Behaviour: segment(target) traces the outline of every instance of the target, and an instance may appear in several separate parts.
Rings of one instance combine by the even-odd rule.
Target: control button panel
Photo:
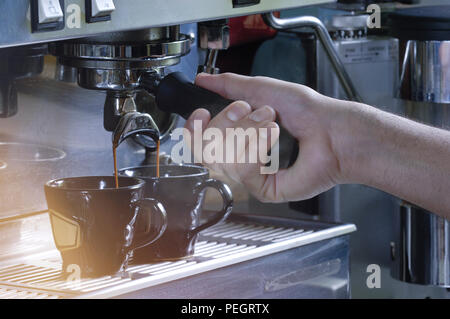
[[[64,28],[64,0],[31,0],[30,2],[31,18],[32,32],[36,32],[51,31],[60,30]]]
[[[111,14],[115,9],[114,0],[86,0],[86,22],[91,23],[103,21],[107,21],[111,19]]]

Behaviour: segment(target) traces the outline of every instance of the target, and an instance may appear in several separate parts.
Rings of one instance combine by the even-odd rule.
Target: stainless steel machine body
[[[237,1],[229,0],[212,1],[206,0],[197,0],[194,5],[191,1],[175,0],[156,0],[152,1],[142,0],[136,0],[132,2],[124,0],[114,0],[115,9],[110,15],[110,20],[91,23],[86,23],[85,0],[65,0],[62,10],[65,16],[65,25],[63,29],[46,32],[31,32],[30,0],[17,0],[15,1],[3,1],[0,5],[0,19],[5,26],[0,35],[0,47],[14,46],[84,37],[111,32],[142,29],[153,27],[167,26],[207,20],[214,20],[223,18],[292,8],[329,2],[325,0],[289,0],[273,1],[269,0],[255,1],[253,5],[243,6],[232,5]]]
[[[87,23],[84,0],[65,0],[61,9],[65,17],[50,24],[60,29],[36,28],[36,17],[29,0],[5,1],[0,4],[0,20],[9,26],[0,31],[0,48],[16,47],[20,50],[23,45],[49,44],[51,53],[58,58],[46,57],[43,69],[29,74],[35,76],[14,80],[18,93],[17,114],[0,121],[0,298],[145,297],[193,297],[196,291],[205,292],[200,297],[246,298],[255,297],[281,298],[298,297],[321,298],[349,298],[349,234],[355,230],[355,226],[305,221],[239,217],[238,210],[229,222],[211,230],[199,241],[195,258],[189,261],[131,266],[127,274],[83,282],[78,287],[60,279],[62,271],[58,253],[53,247],[42,184],[49,180],[63,176],[110,175],[113,171],[111,133],[105,130],[104,115],[107,106],[116,120],[110,128],[118,138],[127,135],[126,126],[142,115],[149,121],[144,128],[157,127],[162,136],[161,153],[169,154],[175,142],[169,138],[171,129],[184,124],[182,120],[169,114],[160,114],[151,95],[139,88],[143,79],[150,81],[172,71],[181,71],[193,80],[200,64],[214,70],[214,51],[207,60],[197,44],[197,23],[189,23],[277,10],[325,2],[321,0],[307,0],[255,1],[255,6],[233,6],[235,0],[189,2],[181,1],[114,0],[115,10],[109,13],[110,17]],[[118,148],[118,167],[131,166],[154,160],[153,145],[144,137],[136,135]],[[241,286],[243,276],[248,279],[248,287]],[[236,276],[236,281],[230,282],[230,276]],[[224,289],[216,290],[222,284]]]

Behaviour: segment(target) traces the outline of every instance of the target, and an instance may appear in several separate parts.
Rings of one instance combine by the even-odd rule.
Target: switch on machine
[[[86,22],[89,23],[104,21],[107,21],[111,19],[111,13],[115,10],[115,6],[113,0],[86,0],[85,4],[86,6]]]
[[[30,4],[31,16],[32,32],[51,31],[60,30],[64,28],[64,14],[63,10],[64,6],[64,0],[31,0]]]
[[[38,0],[38,4],[39,12],[38,11],[39,19],[39,24],[54,22],[62,20],[64,16],[60,5],[59,1],[55,0]]]

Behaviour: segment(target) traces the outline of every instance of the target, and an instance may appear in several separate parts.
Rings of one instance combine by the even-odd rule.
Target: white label
[[[349,43],[342,42],[339,48],[340,57],[344,63],[358,63],[377,62],[394,61],[396,58],[397,46],[396,42],[385,40],[387,41],[373,41],[365,42]]]

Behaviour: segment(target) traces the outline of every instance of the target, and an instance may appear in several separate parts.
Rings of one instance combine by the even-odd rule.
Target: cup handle
[[[130,248],[132,250],[146,246],[154,242],[160,238],[166,230],[167,226],[167,215],[165,210],[162,204],[156,200],[152,198],[145,198],[135,202],[134,204],[138,209],[138,214],[148,214],[149,218],[148,219],[149,223],[145,229],[150,229],[153,224],[154,216],[153,212],[157,212],[159,216],[157,220],[158,226],[155,231],[144,232],[140,233],[134,235]]]
[[[211,220],[207,221],[201,225],[192,230],[194,233],[198,233],[203,230],[216,224],[226,219],[229,214],[231,213],[233,205],[233,200],[232,193],[228,185],[220,181],[213,179],[209,179],[196,185],[196,193],[200,195],[203,190],[209,187],[217,189],[222,197],[223,201],[223,206],[221,210],[213,215],[214,216]]]

